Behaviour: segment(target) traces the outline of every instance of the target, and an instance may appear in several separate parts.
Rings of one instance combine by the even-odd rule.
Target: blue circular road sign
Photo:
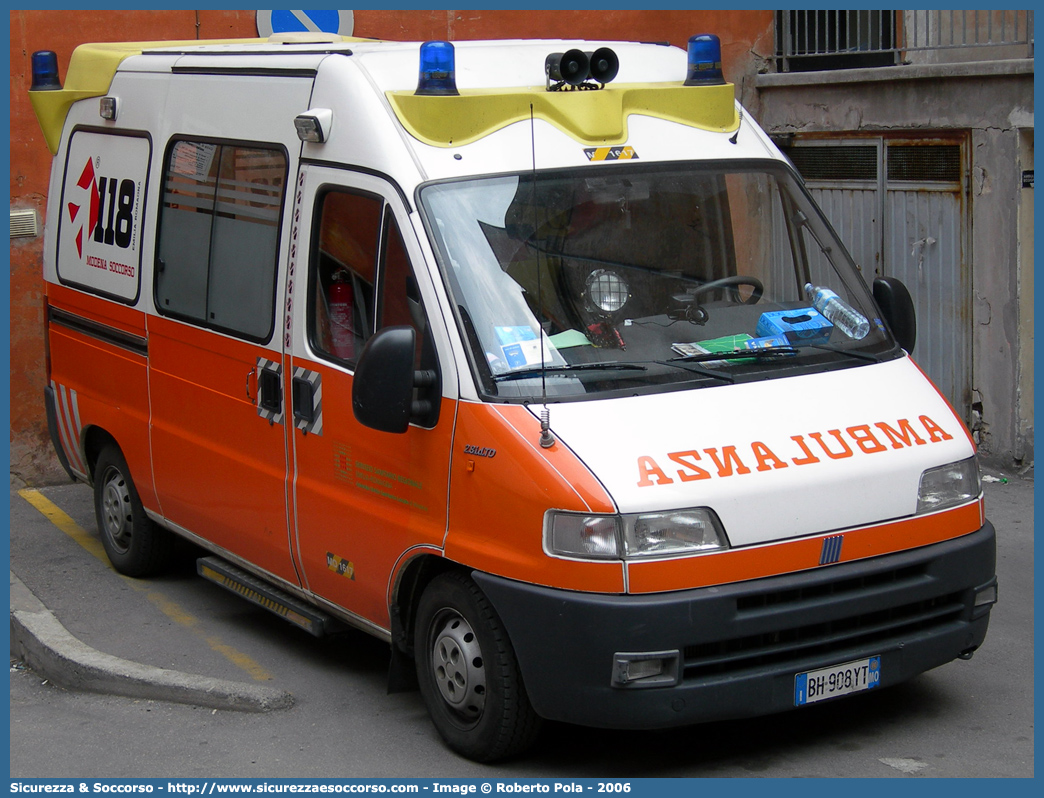
[[[260,37],[266,38],[274,33],[293,32],[320,32],[351,36],[354,29],[354,13],[350,10],[258,10],[256,14],[257,28]]]

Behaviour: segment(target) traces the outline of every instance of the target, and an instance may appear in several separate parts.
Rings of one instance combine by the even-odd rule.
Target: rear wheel
[[[512,647],[496,613],[476,584],[468,577],[459,573],[447,573],[435,578],[425,590],[420,602],[415,633],[415,653],[420,689],[435,726],[452,749],[474,761],[489,762],[521,753],[535,741],[541,722],[530,705]]]
[[[140,501],[125,460],[118,447],[110,443],[102,451],[95,466],[94,479],[95,509],[99,531],[106,554],[117,571],[128,576],[141,577],[156,573],[166,564],[171,550],[172,540],[170,533],[154,524],[148,517]]]

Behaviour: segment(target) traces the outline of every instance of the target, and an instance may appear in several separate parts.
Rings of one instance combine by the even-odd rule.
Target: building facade
[[[919,336],[913,356],[969,425],[984,460],[1005,468],[1027,469],[1033,464],[1033,11],[918,11],[896,12],[786,11],[775,14],[776,52],[755,79],[756,113],[761,123],[790,155],[870,280],[883,275],[900,277],[910,289],[917,307]]]

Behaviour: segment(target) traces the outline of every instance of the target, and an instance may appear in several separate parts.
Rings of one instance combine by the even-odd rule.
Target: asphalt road
[[[897,687],[767,718],[711,724],[663,732],[618,732],[551,724],[527,758],[491,767],[458,758],[440,742],[417,693],[386,694],[387,646],[359,632],[318,640],[196,576],[190,551],[169,575],[146,581],[124,579],[90,551],[98,547],[90,491],[84,485],[43,488],[43,495],[67,513],[83,531],[63,531],[13,490],[11,494],[11,569],[76,637],[101,651],[146,664],[214,677],[266,684],[294,694],[292,709],[253,714],[58,689],[14,662],[11,669],[10,774],[13,778],[46,777],[106,778],[387,777],[462,778],[553,777],[1033,777],[1033,481],[1007,475],[1008,483],[987,482],[987,514],[997,527],[1000,595],[985,644],[970,661],[953,662]]]

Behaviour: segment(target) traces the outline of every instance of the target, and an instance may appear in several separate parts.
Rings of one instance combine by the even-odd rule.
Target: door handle
[[[259,407],[278,416],[282,411],[282,394],[280,373],[274,370],[265,368],[260,371],[258,376],[259,398]]]
[[[291,389],[293,405],[293,412],[295,420],[311,424],[315,421],[313,386],[311,382],[301,377],[293,377]]]
[[[257,372],[256,368],[252,368],[247,374],[246,378],[245,391],[247,399],[252,403],[256,405],[257,403]]]

